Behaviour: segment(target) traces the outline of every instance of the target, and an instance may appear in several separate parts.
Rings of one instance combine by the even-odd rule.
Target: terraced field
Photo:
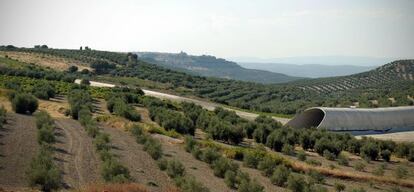
[[[400,61],[396,61],[382,66],[376,69],[366,72],[348,76],[328,78],[323,78],[298,82],[297,85],[302,89],[307,90],[311,90],[315,91],[319,93],[329,93],[339,91],[343,91],[352,89],[377,86],[382,84],[391,83],[397,81],[414,81],[414,60],[402,60]]]

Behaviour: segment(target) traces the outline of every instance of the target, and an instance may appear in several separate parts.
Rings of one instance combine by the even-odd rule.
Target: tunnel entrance
[[[295,118],[288,122],[287,126],[288,125],[294,128],[305,128],[318,127],[322,121],[325,115],[324,111],[320,109],[316,108],[312,108],[303,112],[303,113],[296,116]]]

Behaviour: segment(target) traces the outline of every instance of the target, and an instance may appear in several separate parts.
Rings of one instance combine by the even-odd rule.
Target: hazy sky
[[[268,58],[298,56],[322,56],[333,55],[408,58],[414,58],[414,0],[391,0],[387,1],[375,0],[348,0],[338,1],[305,0],[301,1],[293,0],[280,1],[272,0],[150,0],[143,1],[135,0],[70,0],[66,1],[54,0],[0,0],[0,44],[13,44],[19,46],[31,47],[36,44],[44,44],[58,48],[78,48],[82,45],[87,45],[94,49],[120,51],[144,51],[177,52],[182,50],[191,54],[209,54],[221,57],[255,57]]]

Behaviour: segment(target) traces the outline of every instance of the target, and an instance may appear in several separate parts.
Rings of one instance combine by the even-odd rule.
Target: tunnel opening
[[[288,125],[294,128],[305,128],[318,127],[321,123],[325,116],[325,112],[322,110],[317,108],[313,108],[303,112],[303,113],[296,116],[295,118],[288,122]]]

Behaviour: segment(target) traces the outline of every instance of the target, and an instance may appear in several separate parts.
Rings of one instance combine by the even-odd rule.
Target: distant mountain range
[[[282,83],[302,79],[299,77],[291,76],[276,72],[272,72],[255,69],[247,69],[242,67],[236,63],[212,56],[207,55],[197,56],[189,55],[183,52],[179,53],[169,53],[147,52],[136,52],[140,60],[142,60],[176,70],[202,76],[208,76],[215,77],[238,80],[270,84],[271,83]]]
[[[247,63],[272,63],[295,64],[302,65],[307,64],[332,65],[342,65],[365,66],[379,66],[385,63],[388,63],[392,61],[398,60],[404,58],[385,58],[369,57],[347,56],[304,56],[300,57],[290,57],[274,58],[266,59],[250,57],[241,57],[227,58],[238,63],[240,62]]]
[[[271,63],[247,63],[239,62],[238,64],[245,68],[254,69],[266,70],[268,71],[281,73],[292,76],[307,77],[311,78],[328,77],[349,75],[363,72],[368,71],[375,68],[377,66],[367,66],[345,65],[333,65],[311,64],[293,64]]]

